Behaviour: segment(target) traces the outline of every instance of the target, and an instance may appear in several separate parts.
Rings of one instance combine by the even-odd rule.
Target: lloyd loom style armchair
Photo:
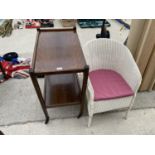
[[[137,66],[128,48],[122,44],[116,41],[109,39],[95,39],[95,40],[88,41],[84,47],[84,52],[86,59],[87,63],[90,67],[90,71],[88,81],[88,85],[86,95],[87,100],[88,104],[88,112],[89,116],[88,125],[90,127],[92,120],[94,114],[112,110],[117,109],[127,108],[126,119],[128,114],[131,109],[135,99],[137,91],[141,83],[141,75]]]

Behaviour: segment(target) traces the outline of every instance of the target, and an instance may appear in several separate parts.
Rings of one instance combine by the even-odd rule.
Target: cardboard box
[[[74,27],[76,23],[76,20],[74,19],[62,19],[61,22],[64,27]]]

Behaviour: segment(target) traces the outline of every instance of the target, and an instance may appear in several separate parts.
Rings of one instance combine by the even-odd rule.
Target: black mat
[[[100,28],[101,27],[103,23],[103,19],[78,19],[77,21],[80,27],[83,28]],[[109,22],[108,22],[106,19],[105,24],[107,27],[111,26]]]

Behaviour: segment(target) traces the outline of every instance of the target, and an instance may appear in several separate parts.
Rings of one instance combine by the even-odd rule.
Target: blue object
[[[19,64],[19,63],[17,58],[14,58],[11,60],[12,64]]]
[[[14,52],[9,52],[11,53],[6,53],[2,58],[0,55],[0,61],[5,61],[3,60],[8,61],[9,61],[13,64],[19,64],[18,58],[18,54]]]
[[[3,59],[7,61],[11,61],[16,58],[18,58],[18,54],[15,52],[11,52],[7,53],[3,55]]]
[[[3,61],[4,60],[3,57],[0,56],[0,61]]]
[[[125,28],[130,29],[130,25],[125,22],[121,19],[114,19],[125,27]]]

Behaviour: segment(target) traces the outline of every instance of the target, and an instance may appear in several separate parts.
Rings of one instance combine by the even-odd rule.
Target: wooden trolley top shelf
[[[71,28],[73,29],[39,29],[36,41],[35,49],[32,64],[33,72],[38,73],[56,73],[60,71],[64,71],[65,72],[75,70],[79,70],[83,69],[86,65],[86,63],[77,34],[75,29]]]

